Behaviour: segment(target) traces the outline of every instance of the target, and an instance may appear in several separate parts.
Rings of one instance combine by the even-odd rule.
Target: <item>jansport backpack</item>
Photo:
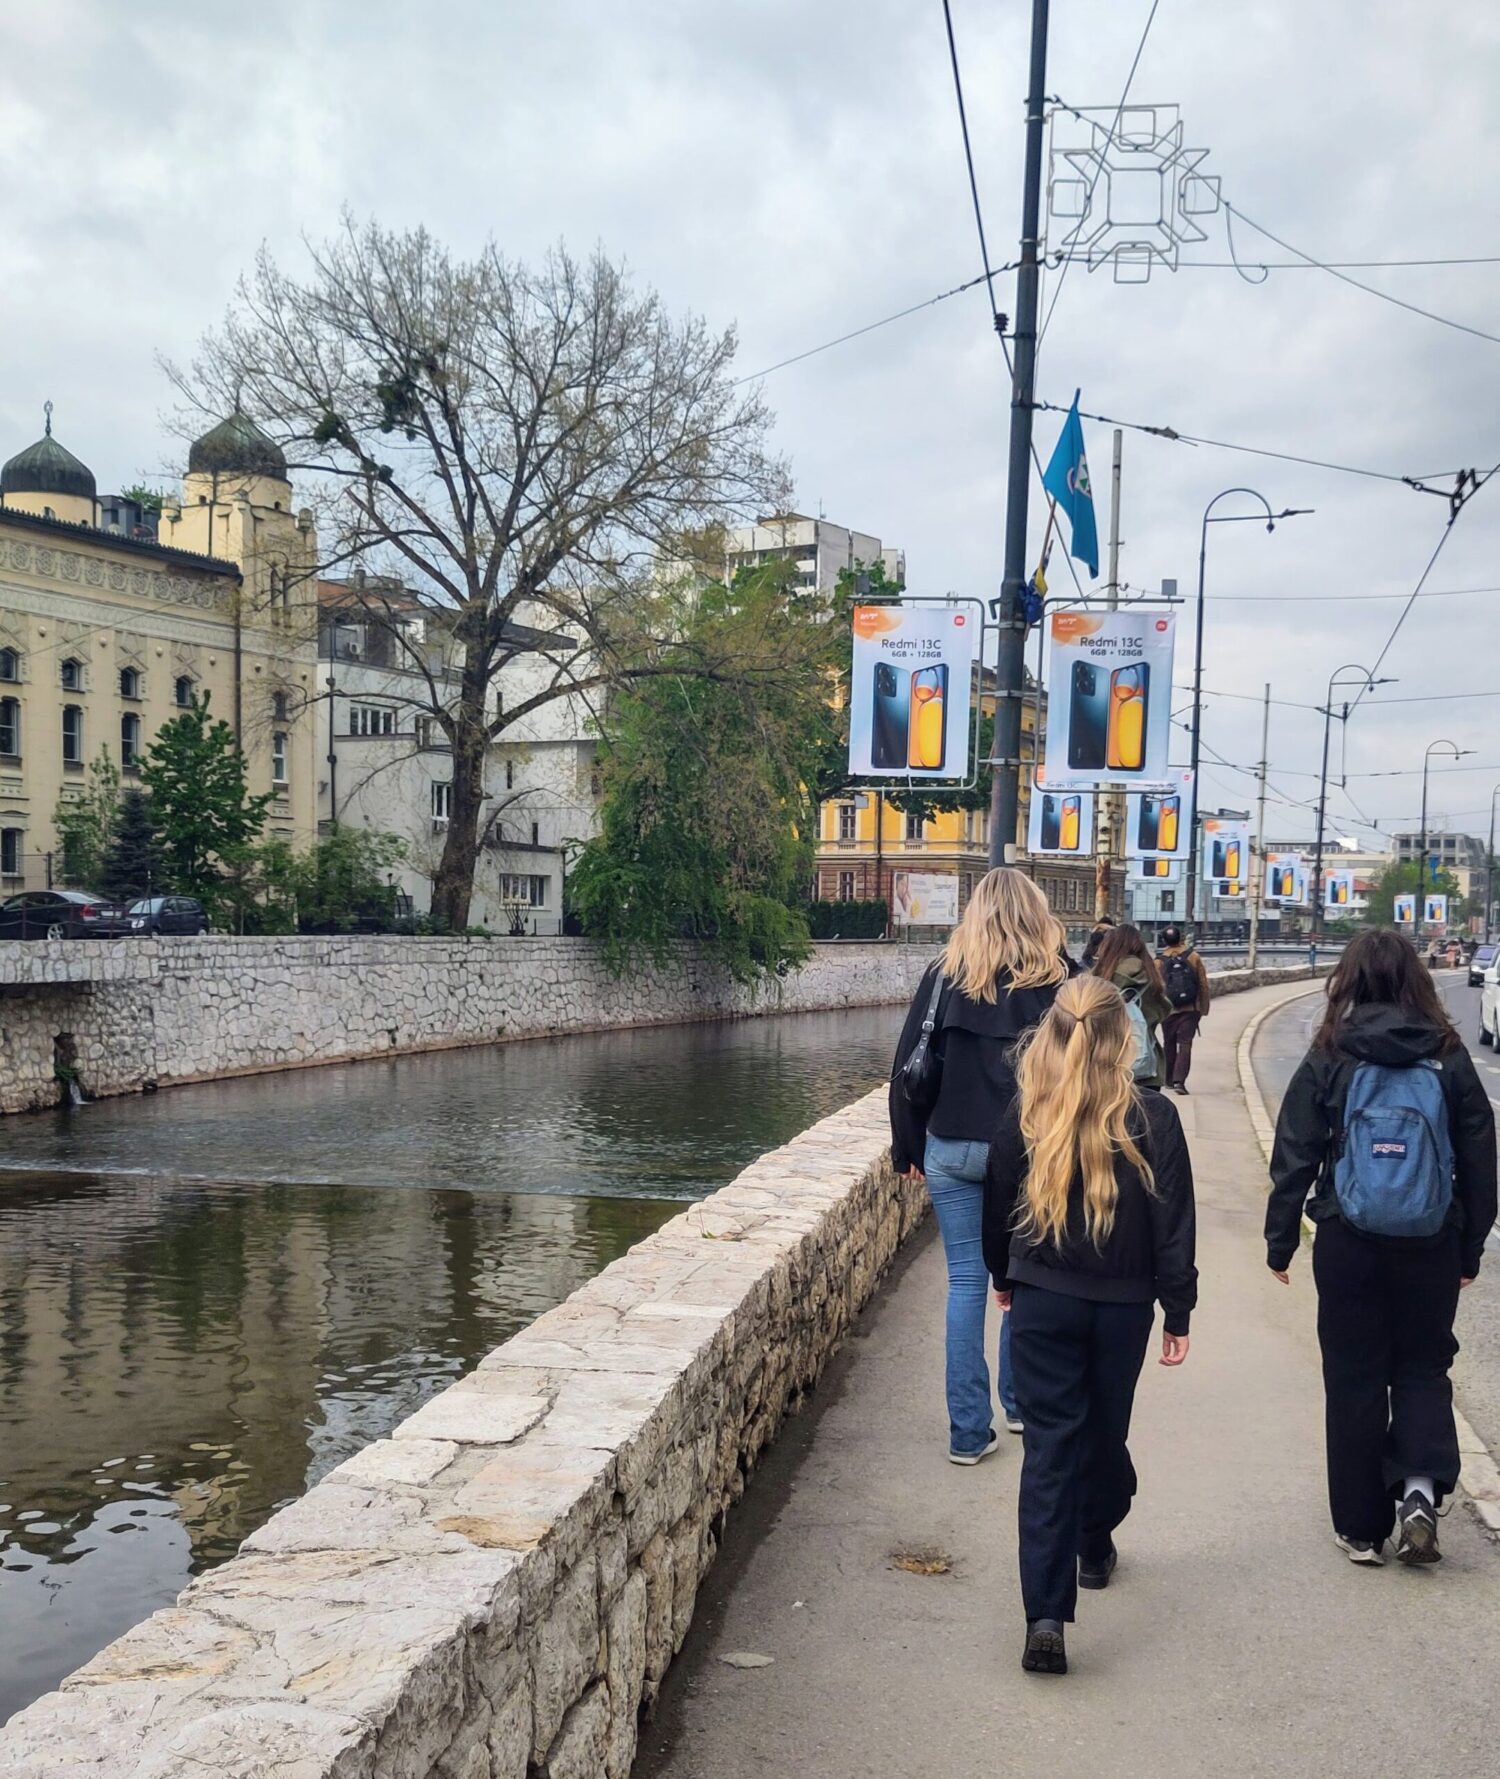
[[[1440,1062],[1429,1059],[1410,1067],[1394,1068],[1361,1062],[1354,1070],[1344,1107],[1342,1137],[1334,1164],[1333,1183],[1340,1212],[1347,1222],[1364,1233],[1392,1237],[1430,1237],[1443,1229],[1452,1203],[1454,1159]]]
[[[1165,994],[1172,1007],[1179,1009],[1197,1006],[1199,994],[1198,975],[1190,954],[1185,951],[1175,954],[1164,955],[1158,959]]]

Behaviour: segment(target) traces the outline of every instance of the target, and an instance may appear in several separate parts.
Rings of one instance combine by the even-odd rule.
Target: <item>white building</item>
[[[726,580],[732,579],[737,570],[785,558],[795,563],[802,587],[832,593],[841,571],[882,565],[889,580],[905,584],[905,552],[884,546],[878,537],[845,528],[823,519],[794,513],[762,520],[753,525],[731,528],[726,535]]]

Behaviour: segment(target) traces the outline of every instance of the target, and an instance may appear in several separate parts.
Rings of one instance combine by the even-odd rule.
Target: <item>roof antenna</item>
[[[49,399],[44,402],[45,424],[45,436],[50,437],[52,433],[52,424],[53,402]]]

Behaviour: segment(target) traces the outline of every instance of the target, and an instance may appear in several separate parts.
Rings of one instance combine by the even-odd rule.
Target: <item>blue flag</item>
[[[1099,566],[1098,537],[1081,421],[1078,412],[1078,391],[1075,396],[1058,441],[1043,477],[1044,486],[1071,522],[1071,555],[1087,564],[1091,576],[1097,578]]]

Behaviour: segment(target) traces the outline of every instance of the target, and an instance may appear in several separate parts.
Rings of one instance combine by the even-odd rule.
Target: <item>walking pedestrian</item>
[[[1093,969],[1100,948],[1116,925],[1113,917],[1106,914],[1099,918],[1091,930],[1081,957],[1081,967],[1085,970]]]
[[[1010,1312],[1017,1396],[1025,1423],[1025,1452],[1019,1491],[1020,1572],[1027,1631],[1021,1666],[1029,1672],[1066,1673],[1065,1625],[1074,1619],[1078,1588],[1106,1588],[1118,1560],[1113,1534],[1128,1515],[1137,1483],[1127,1444],[1134,1395],[1159,1299],[1164,1312],[1161,1364],[1177,1367],[1188,1355],[1190,1314],[1196,1302],[1195,1215],[1191,1163],[1175,1107],[1159,1093],[1139,1090],[1133,1078],[1135,1039],[1123,999],[1114,987],[1094,974],[1068,982],[1018,1058],[1018,1093],[990,1149],[983,1222],[985,1256],[1000,1301]]]
[[[1200,955],[1186,942],[1181,928],[1174,924],[1162,928],[1158,963],[1163,989],[1172,1009],[1162,1023],[1165,1083],[1176,1094],[1186,1097],[1194,1041],[1204,1017],[1208,1014],[1211,1000],[1207,972]]]
[[[1362,933],[1349,943],[1328,982],[1326,1011],[1312,1045],[1287,1089],[1278,1120],[1265,1225],[1268,1266],[1284,1284],[1298,1247],[1304,1206],[1316,1229],[1312,1259],[1325,1390],[1328,1493],[1336,1544],[1354,1563],[1378,1565],[1394,1531],[1397,1559],[1413,1566],[1438,1562],[1437,1511],[1456,1485],[1460,1464],[1449,1371],[1458,1347],[1453,1331],[1460,1291],[1476,1277],[1497,1206],[1495,1117],[1477,1072],[1412,946],[1387,927]]]
[[[1064,951],[1065,933],[1035,883],[1012,868],[993,868],[977,884],[940,960],[923,975],[898,1043],[890,1091],[893,1166],[913,1180],[926,1180],[944,1248],[948,1277],[945,1381],[950,1430],[949,1459],[957,1465],[975,1465],[998,1446],[985,1345],[989,1285],[981,1243],[983,1185],[990,1141],[1016,1089],[1011,1053],[1018,1039],[1044,1015],[1071,969]],[[1011,1431],[1022,1431],[1012,1385],[1008,1321],[1002,1320],[998,1356],[998,1381],[1002,1412]],[[938,1066],[937,1085],[913,1096],[907,1069],[920,1045],[925,1024],[931,1024],[929,1051]]]
[[[1114,984],[1125,1000],[1136,1042],[1134,1075],[1137,1085],[1160,1088],[1163,1083],[1162,1023],[1172,1015],[1172,1005],[1166,998],[1158,968],[1138,928],[1128,923],[1111,929],[1098,950],[1093,974]]]

